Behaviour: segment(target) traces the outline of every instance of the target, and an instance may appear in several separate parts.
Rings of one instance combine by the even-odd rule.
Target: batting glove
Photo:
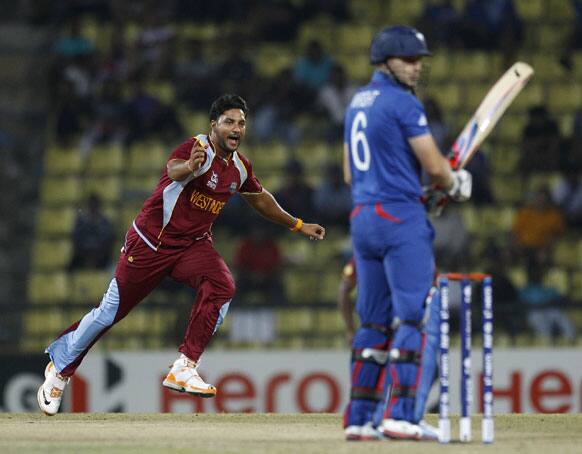
[[[447,194],[456,202],[462,202],[466,201],[471,197],[472,189],[472,176],[467,170],[462,169],[457,171],[453,171],[453,183],[452,187],[447,190]]]

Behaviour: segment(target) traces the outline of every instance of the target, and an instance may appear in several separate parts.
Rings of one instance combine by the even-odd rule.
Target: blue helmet
[[[377,64],[382,63],[389,57],[407,57],[430,56],[431,54],[427,47],[424,35],[414,28],[406,26],[391,26],[383,29],[374,35],[370,48],[370,60],[372,64]]]

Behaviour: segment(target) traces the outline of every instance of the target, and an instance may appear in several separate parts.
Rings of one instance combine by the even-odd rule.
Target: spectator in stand
[[[348,228],[349,215],[352,208],[351,192],[348,186],[344,183],[343,178],[342,169],[340,165],[335,163],[329,163],[325,165],[324,179],[314,190],[314,210],[324,223],[341,226]]]
[[[539,105],[529,109],[528,116],[528,121],[522,133],[521,153],[522,157],[520,169],[527,174],[533,171],[554,171],[558,170],[560,161],[560,147],[561,137],[557,122],[550,115],[545,106]]]
[[[435,98],[429,98],[424,101],[425,110],[430,130],[433,136],[435,141],[439,147],[439,149],[446,153],[450,148],[451,144],[450,131],[449,127],[444,120],[440,106]]]
[[[175,54],[173,47],[175,43],[176,34],[173,28],[160,12],[153,9],[145,13],[145,17],[144,26],[137,38],[136,45],[138,53],[138,64],[141,72],[148,72],[148,76],[154,79],[167,78],[173,74],[174,62],[173,58]]]
[[[278,139],[284,142],[292,153],[301,137],[299,129],[294,124],[294,120],[308,102],[309,95],[308,91],[298,85],[293,78],[291,69],[285,68],[277,75],[262,95],[257,108],[253,137],[255,141],[262,142]]]
[[[170,141],[174,141],[178,137],[184,134],[183,128],[178,119],[175,110],[171,107],[164,104],[158,99],[145,91],[142,81],[138,79],[135,83],[134,88],[134,94],[127,104],[126,112],[128,119],[129,131],[126,144],[130,144],[137,140],[143,140],[159,134],[164,138]]]
[[[69,268],[70,271],[85,268],[106,269],[111,263],[114,234],[112,223],[104,213],[101,206],[101,200],[97,194],[92,194],[88,197],[87,204],[87,209],[80,211],[77,217],[73,233],[73,253]]]
[[[70,60],[80,56],[92,55],[95,50],[95,46],[89,39],[82,35],[80,23],[78,18],[72,18],[66,30],[65,34],[58,39],[54,46],[54,51],[57,56],[65,60]]]
[[[262,302],[270,305],[285,304],[285,295],[282,282],[282,255],[280,249],[269,228],[259,222],[250,230],[248,235],[239,243],[234,256],[234,264],[237,275],[237,293],[242,300],[248,303],[257,302],[248,300],[249,293],[254,292],[261,294]]]
[[[313,202],[314,189],[305,181],[304,174],[304,169],[302,163],[297,160],[290,160],[285,167],[285,181],[283,185],[274,195],[277,200],[291,212],[296,212],[298,207],[301,213],[305,213],[304,217],[312,217],[314,213]]]
[[[217,72],[217,64],[205,56],[203,43],[197,39],[190,39],[183,45],[183,58],[177,61],[175,77],[178,98],[184,101],[190,109],[195,110],[205,109],[208,104],[215,98],[214,94],[220,90],[216,76]]]
[[[458,28],[459,38],[463,46],[469,49],[500,50],[509,64],[523,39],[523,25],[512,0],[467,0]]]
[[[576,331],[571,321],[564,312],[557,307],[551,307],[557,304],[565,302],[565,298],[554,288],[543,283],[544,272],[543,268],[538,266],[533,266],[528,268],[528,282],[525,287],[520,290],[519,295],[521,301],[527,308],[527,322],[536,334],[546,339],[550,339],[555,340],[558,336],[563,336],[571,342],[575,341]]]
[[[525,258],[527,264],[530,268],[546,263],[551,254],[555,241],[564,233],[566,225],[564,215],[561,210],[552,203],[549,189],[544,187],[533,193],[526,194],[525,204],[517,210],[512,230],[517,251]]]
[[[571,30],[563,47],[563,52],[560,56],[560,64],[566,69],[570,71],[574,69],[574,64],[572,60],[572,56],[576,50],[582,49],[582,0],[571,0],[571,3],[574,14],[573,20],[571,26]]]
[[[473,188],[472,199],[475,205],[483,205],[490,204],[494,202],[490,181],[490,168],[487,153],[480,148],[465,168],[473,175]]]
[[[237,35],[231,38],[233,42],[236,42],[236,47],[232,48],[224,61],[220,66],[218,70],[221,82],[221,90],[227,92],[238,92],[245,98],[251,97],[257,86],[255,68],[253,62],[244,56],[240,50],[245,48],[245,36]]]
[[[552,190],[552,200],[562,210],[566,217],[567,224],[572,227],[578,228],[582,227],[582,183],[579,172],[571,171],[562,175],[559,182]]]
[[[125,114],[124,103],[122,98],[120,85],[112,80],[108,80],[102,85],[100,91],[97,95],[93,107],[94,113],[92,123],[86,130],[81,140],[81,154],[83,158],[87,158],[91,152],[93,145],[104,143],[115,143],[119,144],[123,143],[127,130],[125,123]]]
[[[316,40],[311,40],[307,45],[304,55],[298,58],[294,67],[294,79],[300,84],[315,93],[321,89],[328,81],[334,64],[332,57],[324,51],[321,43]]]
[[[61,95],[56,97],[56,139],[58,144],[63,147],[68,147],[72,146],[75,139],[82,133],[92,114],[92,104],[87,100],[76,96],[70,81],[63,81],[58,89]]]
[[[463,219],[456,206],[452,205],[446,207],[440,216],[431,218],[431,222],[435,231],[435,238],[433,244],[435,255],[435,261],[441,270],[448,272],[458,271],[464,269],[469,265],[468,261],[469,257],[468,251],[470,242],[470,236]]]
[[[582,108],[578,108],[574,114],[572,135],[566,140],[562,149],[560,170],[564,173],[571,173],[573,172],[582,173]]]
[[[357,88],[354,84],[349,81],[343,66],[339,64],[335,64],[332,69],[329,80],[319,91],[317,99],[319,104],[323,110],[329,127],[326,135],[327,141],[331,144],[335,144],[343,138],[343,125],[344,115],[346,108],[350,102]]]
[[[427,42],[431,42],[431,47],[437,48],[442,45],[446,47],[452,47],[457,45],[457,39],[456,32],[460,18],[460,13],[456,10],[452,0],[430,0],[425,3],[423,11],[419,19],[417,29],[422,30]],[[426,102],[425,109],[427,109]]]

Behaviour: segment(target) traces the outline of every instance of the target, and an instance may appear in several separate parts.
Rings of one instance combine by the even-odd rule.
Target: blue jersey
[[[386,74],[376,70],[369,84],[360,88],[353,98],[346,112],[344,134],[344,140],[348,147],[352,182],[352,195],[354,204],[366,204],[401,202],[411,202],[418,203],[422,193],[420,179],[421,167],[407,139],[429,133],[428,123],[423,106],[417,98]]]

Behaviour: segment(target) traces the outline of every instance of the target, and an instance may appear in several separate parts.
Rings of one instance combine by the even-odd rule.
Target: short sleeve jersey
[[[348,147],[352,182],[352,196],[355,204],[368,204],[398,202],[418,202],[422,194],[422,189],[420,180],[421,170],[420,164],[408,142],[408,139],[429,133],[427,118],[421,102],[411,93],[396,82],[388,75],[376,70],[368,85],[361,87],[351,100],[346,112],[344,134],[344,140]]]
[[[156,188],[144,204],[133,225],[139,236],[152,248],[161,252],[188,247],[192,242],[210,232],[211,226],[227,202],[236,192],[245,193],[261,193],[262,186],[254,174],[250,161],[236,150],[228,161],[218,157],[207,135],[200,135],[190,139],[176,148],[168,159],[189,159],[192,147],[197,139],[208,145],[204,162],[199,169],[182,181],[173,181],[164,170]]]

